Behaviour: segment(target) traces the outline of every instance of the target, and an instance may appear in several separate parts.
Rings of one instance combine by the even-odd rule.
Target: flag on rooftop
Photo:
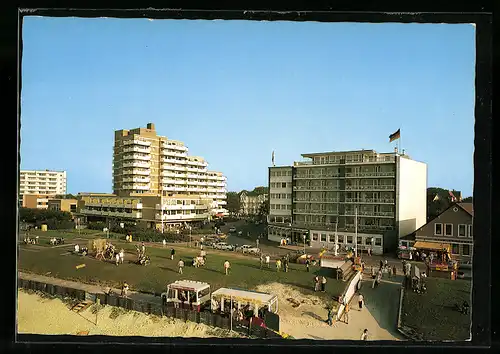
[[[274,167],[275,164],[275,153],[273,150],[272,155],[272,163]]]
[[[398,130],[389,136],[390,141],[388,142],[391,142],[400,138],[400,129],[398,129]]]

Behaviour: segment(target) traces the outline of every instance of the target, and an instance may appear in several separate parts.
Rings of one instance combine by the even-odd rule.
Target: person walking
[[[265,260],[265,262],[267,266],[267,268],[270,268],[270,256],[268,255],[266,255]]]
[[[365,328],[361,336],[361,340],[367,340],[368,334],[368,330],[366,329]]]
[[[326,285],[327,281],[326,277],[322,276],[321,279],[321,291],[324,292],[326,291]]]
[[[371,269],[371,273],[372,279],[375,279],[376,277],[376,272],[374,267],[372,265]]]
[[[319,291],[319,287],[320,281],[319,283],[319,278],[320,277],[316,276],[314,278],[315,287],[314,285],[314,290],[315,292]]]
[[[371,250],[370,246],[367,250],[368,257],[369,256],[371,256]]]
[[[365,262],[363,261],[362,260],[361,265],[362,272],[364,272],[365,268]]]
[[[162,244],[163,242],[163,248],[167,247],[166,246],[166,239],[163,239]]]
[[[358,296],[358,300],[359,310],[361,311],[363,307],[364,302],[364,298],[362,294],[360,293]]]
[[[146,249],[145,246],[144,242],[142,242],[141,250],[142,252],[143,257],[145,254]]]
[[[288,258],[286,257],[285,257],[283,262],[284,266],[284,271],[287,272],[288,272],[289,266]]]
[[[224,267],[225,275],[228,275],[229,274],[230,264],[228,260],[227,259],[224,263]]]
[[[307,258],[305,262],[306,266],[306,271],[309,272],[310,270],[310,262],[308,258]]]
[[[344,321],[347,325],[349,321],[349,304],[347,303],[346,302],[343,315]]]
[[[383,267],[383,262],[384,261],[380,260],[380,269],[384,268]]]
[[[397,270],[395,264],[392,269],[393,274],[394,278],[397,274]]]
[[[118,266],[120,261],[120,257],[119,253],[116,253],[115,256],[115,262],[116,266]]]
[[[120,249],[119,255],[120,259],[120,263],[123,264],[124,262],[124,249]]]
[[[282,260],[278,259],[277,258],[276,263],[277,272],[279,272],[281,267],[281,261]]]
[[[182,259],[180,259],[178,263],[179,270],[179,274],[183,274],[183,271],[184,263]]]
[[[260,256],[260,269],[264,268],[263,267],[264,258],[262,254]]]
[[[328,325],[331,326],[332,326],[333,322],[332,317],[332,309],[329,307],[328,306],[327,321]]]
[[[127,282],[125,282],[122,284],[121,295],[123,297],[127,297],[128,292],[129,288],[129,284],[128,286]]]
[[[172,248],[170,253],[170,257],[172,261],[174,258],[175,252],[174,248]]]

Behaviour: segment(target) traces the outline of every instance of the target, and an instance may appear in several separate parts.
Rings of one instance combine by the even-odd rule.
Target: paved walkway
[[[89,293],[96,294],[101,294],[108,293],[110,290],[114,293],[120,295],[121,289],[107,287],[80,283],[67,280],[35,274],[20,272],[18,272],[18,277],[27,280],[37,281],[46,283],[85,291]],[[161,298],[150,294],[141,293],[129,290],[128,294],[128,298],[137,301],[141,301],[153,303],[157,304],[161,304]]]

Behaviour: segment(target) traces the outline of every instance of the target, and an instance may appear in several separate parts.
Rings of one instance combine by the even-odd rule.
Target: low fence
[[[164,305],[159,303],[135,300],[118,296],[114,294],[97,293],[97,294],[87,292],[84,290],[75,289],[42,282],[18,278],[18,287],[29,290],[38,291],[55,296],[68,297],[82,301],[88,300],[96,303],[98,299],[100,304],[118,307],[126,309],[153,315],[162,316],[198,323],[204,324],[228,330],[232,330],[246,336],[252,336],[260,338],[283,338],[279,333],[279,317],[275,314],[272,322],[276,328],[271,328],[249,325],[248,321],[239,322],[235,320],[231,321],[230,317],[208,311],[202,312],[198,312],[193,310],[173,307]]]
[[[356,273],[350,281],[349,285],[348,286],[342,296],[343,300],[344,299],[343,303],[350,303],[356,291],[358,286],[358,282],[361,281],[362,273],[361,271],[357,271]],[[338,322],[340,320],[343,314],[345,308],[345,304],[340,304],[338,309],[336,318]]]

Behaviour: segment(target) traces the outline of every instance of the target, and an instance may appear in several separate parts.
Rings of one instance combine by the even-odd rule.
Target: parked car
[[[225,250],[233,250],[233,245],[230,245],[224,242],[220,242],[213,245],[214,249]]]
[[[229,230],[229,232],[236,232],[236,228],[235,227],[231,227]]]
[[[256,247],[254,247],[250,245],[243,245],[237,248],[236,247],[236,251],[244,253],[252,253],[256,254],[260,253],[260,249]]]

